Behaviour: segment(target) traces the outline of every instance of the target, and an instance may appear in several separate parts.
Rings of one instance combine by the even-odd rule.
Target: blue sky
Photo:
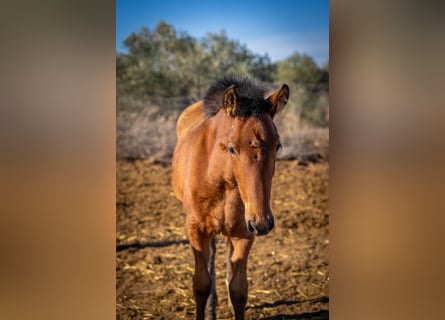
[[[219,33],[223,28],[230,39],[237,40],[245,45],[256,54],[268,54],[273,62],[287,57],[294,52],[310,54],[320,66],[328,61],[329,49],[329,1],[325,0],[240,0],[236,1],[228,0],[219,1],[153,0],[116,0],[116,51],[124,52],[123,40],[132,32],[138,32],[144,25],[152,31],[160,20],[170,24],[178,31],[185,31],[191,36],[199,39],[209,33]]]

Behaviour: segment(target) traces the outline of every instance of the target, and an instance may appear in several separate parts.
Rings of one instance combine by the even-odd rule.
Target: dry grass
[[[170,108],[165,111],[156,106],[153,106],[134,111],[119,111],[117,117],[117,137],[116,146],[118,159],[149,159],[154,162],[168,163],[170,161],[176,141],[176,122],[180,113],[179,109],[173,110]],[[319,157],[328,158],[329,136],[329,132],[328,128],[313,127],[303,123],[294,108],[290,108],[276,117],[276,123],[281,137],[281,141],[284,148],[278,154],[278,159],[291,159],[310,160]]]
[[[176,141],[176,122],[179,115],[179,111],[173,111],[160,113],[158,107],[148,107],[136,112],[122,111],[117,114],[117,133],[116,150],[118,159],[150,159],[157,162],[166,162],[171,158]]]
[[[278,156],[279,159],[296,159],[305,160],[317,156],[319,156],[327,159],[329,154],[329,129],[326,127],[319,127],[311,126],[302,122],[297,112],[291,109],[284,112],[276,117],[276,125],[278,129],[283,147]]]

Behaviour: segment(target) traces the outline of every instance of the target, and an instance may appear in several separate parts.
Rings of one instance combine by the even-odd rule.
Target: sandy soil
[[[117,319],[194,319],[194,303],[192,289],[193,255],[185,234],[184,215],[181,204],[174,196],[171,188],[169,167],[151,163],[147,160],[125,161],[117,162],[117,261],[116,265],[117,283]],[[249,258],[248,272],[249,292],[246,314],[246,319],[329,319],[329,264],[328,259],[329,237],[328,187],[329,175],[329,164],[325,161],[314,163],[303,163],[296,161],[278,161],[272,189],[272,206],[275,216],[276,227],[269,235],[256,239]],[[219,319],[231,319],[225,286],[225,252],[222,237],[218,237],[216,266],[217,274],[217,289],[219,300],[217,314]]]

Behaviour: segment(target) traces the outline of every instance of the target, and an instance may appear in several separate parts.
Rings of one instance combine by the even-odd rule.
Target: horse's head
[[[282,110],[286,104],[289,97],[289,87],[284,84],[281,88],[266,98],[257,98],[245,97],[238,95],[236,87],[231,86],[224,91],[223,99],[224,115],[227,129],[225,139],[221,146],[228,155],[231,166],[245,209],[245,220],[248,230],[252,233],[258,235],[266,235],[274,226],[274,218],[270,206],[271,183],[275,168],[275,161],[277,152],[281,147],[279,136],[273,120],[274,116]]]

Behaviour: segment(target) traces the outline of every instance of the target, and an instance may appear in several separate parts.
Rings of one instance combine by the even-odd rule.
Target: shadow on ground
[[[187,244],[190,242],[187,240],[181,240],[177,241],[171,241],[157,242],[139,243],[139,242],[128,244],[120,245],[116,246],[116,252],[118,252],[129,249],[137,249],[152,248],[156,248],[167,247],[173,245],[183,244]]]
[[[320,310],[320,311],[308,313],[304,313],[296,315],[278,315],[259,319],[262,320],[289,320],[293,319],[298,320],[328,320],[329,318],[329,312],[326,310]]]

